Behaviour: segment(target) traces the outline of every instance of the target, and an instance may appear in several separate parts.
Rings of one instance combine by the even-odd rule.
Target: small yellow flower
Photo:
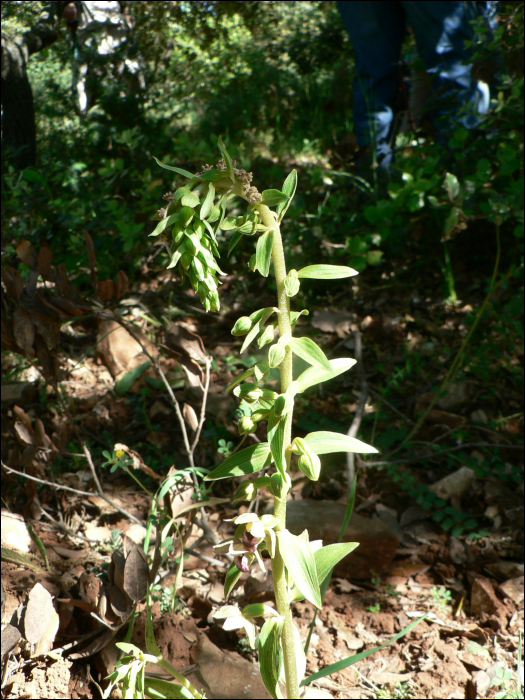
[[[124,450],[120,449],[118,449],[115,454],[116,454],[116,456],[119,460],[122,456],[126,455],[125,454]]]

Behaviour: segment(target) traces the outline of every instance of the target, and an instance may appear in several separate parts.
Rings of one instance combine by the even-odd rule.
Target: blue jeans
[[[354,129],[360,147],[375,141],[377,159],[382,167],[388,168],[393,156],[390,144],[394,119],[394,106],[399,85],[399,65],[402,42],[408,24],[413,31],[418,52],[432,78],[432,93],[429,115],[433,122],[436,136],[440,141],[440,127],[437,117],[446,113],[448,118],[468,128],[476,127],[489,105],[489,93],[486,84],[473,81],[468,49],[464,45],[464,41],[473,38],[473,30],[469,22],[479,14],[486,16],[495,9],[495,3],[456,1],[391,1],[387,0],[355,1],[337,1],[337,3],[355,51],[356,77],[354,83]],[[469,107],[468,111],[458,114],[462,107]]]

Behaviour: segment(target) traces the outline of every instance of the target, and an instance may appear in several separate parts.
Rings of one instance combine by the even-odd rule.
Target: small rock
[[[476,696],[479,698],[485,697],[487,692],[490,687],[491,683],[491,679],[489,675],[483,670],[478,670],[473,674],[472,679],[476,686]]]
[[[20,515],[12,513],[6,510],[2,510],[1,515],[1,542],[2,546],[11,549],[24,553],[29,553],[32,541],[26,524],[23,517]]]
[[[480,617],[482,612],[489,614],[495,613],[499,606],[499,602],[496,596],[491,583],[489,580],[483,577],[478,577],[473,580],[471,594],[471,614],[477,617]]]
[[[96,527],[91,527],[87,528],[84,534],[87,539],[100,542],[111,539],[111,531],[108,527],[104,526],[100,526]]]
[[[457,565],[465,564],[468,558],[464,545],[460,540],[454,537],[450,537],[449,546],[450,557],[453,563]]]
[[[496,578],[502,581],[519,575],[524,576],[524,565],[520,563],[511,561],[502,561],[504,560],[485,565],[485,568]]]
[[[504,595],[511,599],[518,605],[524,600],[524,576],[520,576],[508,580],[499,586],[502,592],[503,591]]]
[[[199,682],[209,698],[271,698],[263,683],[258,669],[252,662],[233,652],[223,651],[213,644],[204,633],[199,633],[197,644],[190,649],[191,661],[199,665],[198,677]]]
[[[335,568],[335,576],[358,578],[370,578],[374,571],[379,574],[387,572],[396,553],[399,540],[395,534],[379,519],[372,520],[353,513],[343,536],[343,542],[360,542],[359,547],[341,561]],[[346,507],[344,503],[329,501],[298,500],[287,503],[287,528],[294,534],[299,535],[307,528],[311,540],[322,539],[324,545],[337,542]]]
[[[476,476],[476,472],[472,469],[468,467],[461,467],[460,469],[445,477],[427,488],[445,500],[449,500],[453,497],[460,499],[470,488]]]
[[[15,404],[19,406],[23,406],[28,403],[31,403],[37,391],[37,382],[23,381],[21,382],[17,382],[2,384],[1,399],[2,406],[6,406]]]
[[[482,423],[485,425],[489,424],[488,423],[488,418],[485,412],[481,409],[478,409],[472,412],[470,417],[473,422],[477,422]]]

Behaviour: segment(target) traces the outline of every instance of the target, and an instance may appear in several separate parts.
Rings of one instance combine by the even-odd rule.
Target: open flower
[[[224,606],[214,613],[214,619],[224,619],[223,630],[245,629],[251,648],[255,648],[255,640],[257,629],[253,620],[257,617],[261,617],[265,615],[278,616],[278,612],[270,606],[262,603],[250,604],[241,609],[235,605],[228,605]]]
[[[234,536],[225,540],[214,547],[218,553],[227,553],[234,556],[234,563],[240,571],[247,573],[254,559],[256,559],[262,571],[266,571],[259,549],[259,544],[264,543],[264,547],[270,552],[270,556],[274,557],[276,540],[274,528],[277,523],[276,517],[269,515],[264,515],[260,518],[255,513],[245,513],[231,520],[237,525]]]

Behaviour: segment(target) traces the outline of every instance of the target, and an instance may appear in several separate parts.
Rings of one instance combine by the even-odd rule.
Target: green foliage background
[[[299,170],[299,185],[284,232],[291,267],[323,261],[369,270],[371,279],[418,287],[421,300],[427,296],[427,286],[437,275],[442,283],[442,301],[449,302],[469,291],[469,271],[485,280],[479,293],[486,294],[494,265],[498,230],[501,252],[499,286],[476,332],[467,370],[483,382],[498,378],[502,386],[520,387],[521,370],[508,360],[508,353],[522,352],[523,264],[523,3],[499,2],[499,24],[494,38],[487,37],[479,25],[475,43],[475,66],[480,71],[496,57],[500,64],[491,84],[492,100],[490,113],[477,130],[452,129],[447,149],[411,135],[400,135],[392,180],[386,188],[378,184],[373,173],[361,180],[343,147],[352,126],[353,52],[334,2],[302,1],[283,2],[141,2],[128,5],[135,25],[127,38],[113,54],[101,56],[85,48],[81,57],[93,70],[97,101],[84,117],[78,113],[72,86],[73,72],[79,70],[63,24],[58,41],[30,58],[28,70],[36,107],[38,159],[36,167],[19,172],[12,165],[11,156],[2,149],[2,222],[3,264],[17,264],[15,242],[25,236],[37,246],[49,241],[54,253],[54,263],[64,262],[80,286],[89,279],[83,229],[91,233],[103,277],[112,277],[123,268],[133,284],[151,253],[151,214],[161,206],[161,194],[172,188],[173,179],[156,165],[151,156],[192,171],[217,161],[217,137],[221,135],[240,166],[253,171],[259,190],[280,185],[292,166]],[[33,26],[45,4],[41,2],[2,2],[2,31],[10,37]],[[395,401],[399,373],[405,373],[403,388],[419,386],[417,366],[433,361],[435,346],[406,355],[405,368],[381,368],[391,379],[384,394]],[[227,272],[245,264],[250,254],[240,246],[233,257],[220,263]],[[402,51],[408,63],[417,71],[413,40],[408,36]],[[126,59],[139,62],[145,87],[122,65]],[[327,301],[323,284],[312,284],[309,294]],[[474,320],[476,308],[464,318],[467,328]],[[165,267],[160,256],[149,265]],[[463,272],[459,289],[456,280],[458,270]]]

